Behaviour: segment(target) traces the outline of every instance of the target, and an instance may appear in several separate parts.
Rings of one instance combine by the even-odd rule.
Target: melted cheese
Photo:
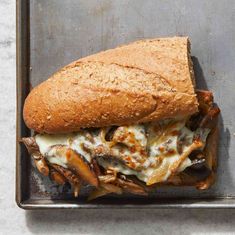
[[[57,154],[56,148],[52,147],[51,148],[46,154],[46,157],[48,161],[52,164],[56,164],[61,166],[65,168],[67,168],[67,159],[66,157],[62,157]]]
[[[147,140],[146,136],[145,129],[144,125],[131,125],[129,126],[122,126],[118,127],[114,134],[113,139],[114,141],[123,143],[130,147],[136,146],[134,147],[140,147],[145,148],[146,144],[147,144]]]
[[[141,167],[141,165],[145,160],[147,156],[145,149],[146,149],[147,140],[144,125],[133,125],[129,126],[124,126],[118,127],[113,136],[112,141],[115,143],[124,144],[120,146],[120,145],[117,144],[112,147],[110,153],[110,155],[115,156],[120,159],[126,162],[126,163],[130,168],[135,169]]]
[[[85,151],[84,147],[84,144],[87,149],[92,149],[102,143],[100,137],[95,134],[92,135],[92,140],[85,136],[88,134],[91,135],[90,133],[86,133],[85,131],[81,132],[66,134],[55,135],[43,134],[39,134],[35,136],[36,143],[38,144],[40,152],[45,156],[49,162],[60,165],[64,167],[68,167],[66,165],[66,159],[62,160],[59,156],[57,156],[56,152],[53,148],[53,146],[63,145],[67,146],[83,156],[89,163],[91,160],[91,153]]]
[[[111,141],[105,140],[104,134],[108,129],[101,129],[100,133],[84,131],[74,133],[59,135],[54,135],[42,134],[36,135],[35,139],[39,147],[40,151],[47,159],[51,163],[57,164],[67,168],[66,158],[58,157],[53,146],[63,145],[74,150],[85,158],[90,162],[97,149],[103,148],[103,154],[106,158],[97,157],[98,163],[106,169],[110,167],[114,168],[119,172],[126,175],[134,175],[141,180],[149,184],[153,175],[155,176],[153,183],[166,181],[173,172],[179,173],[192,164],[191,160],[187,157],[181,160],[182,155],[189,150],[195,136],[199,137],[205,144],[209,129],[199,129],[193,132],[185,126],[185,120],[167,120],[163,122],[153,122],[142,125],[121,126],[116,129],[114,133]],[[177,144],[179,140],[182,141],[180,153]],[[173,169],[176,165],[177,169]],[[114,162],[112,158],[116,159]],[[107,160],[108,155],[109,160]]]

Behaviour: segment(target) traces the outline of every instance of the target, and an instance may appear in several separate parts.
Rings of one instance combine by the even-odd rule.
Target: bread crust
[[[114,125],[123,125],[175,117],[190,115],[198,111],[198,103],[194,89],[194,78],[191,59],[190,58],[190,45],[187,37],[175,37],[171,38],[165,38],[139,41],[113,49],[109,50],[78,60],[63,68],[47,80],[32,90],[25,101],[23,114],[26,125],[30,128],[40,133],[48,133],[52,134],[76,131],[81,128],[94,127],[100,127]]]

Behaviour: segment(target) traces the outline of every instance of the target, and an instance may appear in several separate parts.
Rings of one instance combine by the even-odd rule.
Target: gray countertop
[[[68,234],[72,233],[81,234],[167,234],[235,234],[235,225],[234,221],[235,215],[235,210],[149,210],[91,210],[69,211],[24,211],[18,208],[15,202],[14,196],[15,192],[15,111],[15,101],[16,97],[15,92],[16,88],[15,81],[15,0],[0,0],[0,66],[1,70],[0,91],[0,136],[1,140],[0,151],[1,155],[0,168],[0,234]]]

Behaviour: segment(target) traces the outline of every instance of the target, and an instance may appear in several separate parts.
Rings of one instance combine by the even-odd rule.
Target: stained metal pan
[[[235,69],[234,65],[235,57],[235,28],[233,24],[235,17],[235,2],[231,0],[225,3],[221,1],[186,1],[124,0],[114,1],[108,0],[92,1],[72,0],[68,1],[60,0],[17,0],[17,123],[16,186],[16,202],[21,208],[30,209],[89,208],[235,208],[235,139],[234,135],[235,129],[235,91]],[[88,189],[84,189],[81,196],[77,199],[73,199],[70,189],[66,187],[58,187],[43,177],[33,168],[25,147],[18,142],[20,138],[31,134],[25,125],[22,118],[22,109],[24,101],[31,87],[39,84],[59,68],[80,57],[127,42],[142,38],[167,36],[188,35],[192,42],[192,52],[198,86],[202,88],[207,88],[213,91],[216,101],[221,108],[219,159],[218,175],[216,184],[210,189],[206,191],[199,191],[189,187],[166,187],[158,189],[147,198],[126,195],[118,196],[109,196],[89,204],[85,199]]]

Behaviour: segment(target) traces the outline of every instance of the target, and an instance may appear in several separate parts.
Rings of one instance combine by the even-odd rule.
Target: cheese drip
[[[107,140],[105,137],[110,128],[104,128],[94,131],[90,131],[86,130],[74,133],[56,135],[42,134],[35,135],[35,139],[39,147],[40,151],[47,159],[51,163],[60,165],[66,168],[67,164],[66,159],[57,156],[54,147],[59,145],[63,145],[74,150],[85,158],[89,163],[93,157],[96,156],[99,164],[106,169],[110,167],[116,169],[116,171],[126,175],[134,175],[139,179],[149,185],[160,182],[164,182],[173,174],[181,172],[192,164],[188,156],[192,150],[204,147],[209,130],[207,129],[198,129],[194,132],[188,129],[185,125],[185,120],[167,120],[160,122],[152,122],[140,125],[121,126],[116,129],[113,134],[111,140]],[[195,137],[199,138],[201,143],[199,146],[195,144]]]

